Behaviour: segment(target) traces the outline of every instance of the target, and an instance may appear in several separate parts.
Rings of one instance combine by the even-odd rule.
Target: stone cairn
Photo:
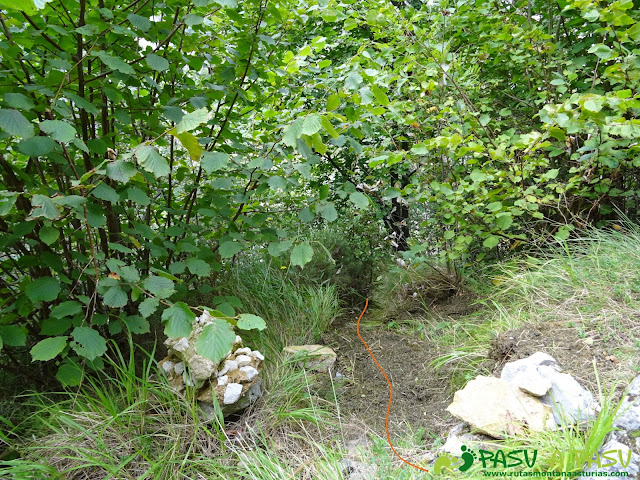
[[[213,317],[206,311],[196,319],[190,337],[169,338],[164,342],[168,349],[168,354],[160,363],[161,370],[167,375],[170,384],[178,393],[185,395],[188,387],[194,388],[197,400],[208,421],[215,417],[213,395],[215,395],[225,417],[245,409],[256,401],[262,394],[260,373],[264,357],[260,352],[243,346],[242,338],[237,334],[232,348],[220,363],[216,363],[196,353],[196,343],[204,328],[213,322]]]

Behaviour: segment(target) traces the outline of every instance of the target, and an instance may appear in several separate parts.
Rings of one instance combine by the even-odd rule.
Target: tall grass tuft
[[[307,344],[316,342],[329,325],[340,313],[339,301],[336,287],[332,285],[303,285],[293,282],[285,269],[278,269],[272,265],[264,262],[240,263],[234,267],[224,288],[226,293],[238,297],[247,309],[265,319],[267,323],[267,329],[260,334],[246,337],[272,358],[277,357],[284,346],[295,344]]]

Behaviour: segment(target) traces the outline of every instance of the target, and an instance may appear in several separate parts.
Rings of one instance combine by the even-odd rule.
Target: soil
[[[446,353],[446,349],[427,339],[422,339],[397,329],[390,329],[387,323],[379,320],[379,311],[374,307],[361,321],[361,334],[393,384],[393,396],[389,419],[389,429],[392,439],[403,439],[422,428],[432,442],[444,439],[452,426],[459,422],[445,410],[453,398],[454,389],[451,385],[451,371],[445,368],[437,372],[428,364]],[[487,359],[477,368],[477,374],[499,376],[505,363],[528,357],[539,350],[553,356],[564,370],[598,397],[598,378],[606,394],[618,380],[616,393],[620,393],[633,375],[633,358],[638,356],[633,334],[623,338],[604,338],[595,331],[585,332],[563,321],[525,324],[518,328],[499,334],[487,347]],[[334,321],[331,329],[324,334],[321,342],[333,348],[338,356],[335,371],[345,375],[345,380],[334,383],[343,419],[353,419],[353,425],[365,425],[381,437],[386,437],[385,420],[389,399],[388,384],[356,334],[356,322],[360,312],[354,311]],[[471,295],[462,292],[433,302],[427,314],[449,323],[476,310]],[[632,350],[637,353],[625,357],[621,352]],[[331,385],[324,385],[333,396]],[[404,313],[398,313],[393,319],[401,318]],[[417,315],[407,310],[404,315]],[[597,366],[597,375],[593,365],[594,359]]]
[[[603,393],[607,393],[613,383],[628,375],[633,369],[619,352],[622,346],[633,347],[633,338],[619,338],[615,343],[596,334],[588,336],[562,321],[533,324],[526,324],[517,329],[505,332],[494,339],[490,346],[489,357],[483,366],[498,377],[505,363],[525,358],[539,351],[546,353],[554,357],[564,372],[571,374],[579,383],[597,396],[598,392],[598,377],[601,383],[607,387]],[[594,360],[597,370],[597,376],[594,367]],[[626,383],[619,385],[624,388]]]
[[[366,317],[377,318],[375,309],[366,313],[361,322],[360,332],[392,383],[393,395],[389,418],[389,430],[392,438],[404,438],[420,429],[434,437],[443,437],[457,421],[446,412],[446,407],[451,403],[453,394],[446,371],[437,372],[429,364],[443,354],[439,347],[429,340],[390,329],[386,322],[371,321]],[[344,380],[334,383],[343,418],[372,429],[379,436],[386,437],[385,423],[389,397],[389,389],[385,379],[357,335],[356,324],[360,312],[353,311],[350,315],[337,319],[322,337],[322,343],[329,346],[336,352],[338,357],[335,370],[345,376]],[[449,322],[473,310],[471,295],[462,293],[455,293],[448,297],[439,299],[431,304],[429,313]]]

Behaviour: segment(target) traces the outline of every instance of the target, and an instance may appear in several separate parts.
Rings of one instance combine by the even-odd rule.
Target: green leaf
[[[148,291],[159,298],[168,298],[175,292],[174,287],[173,281],[167,278],[159,276],[149,276],[144,282],[143,287]]]
[[[55,150],[56,143],[51,137],[38,136],[29,138],[20,142],[17,147],[19,151],[25,155],[32,157],[37,157],[46,155]]]
[[[135,27],[144,32],[147,32],[151,27],[151,21],[146,17],[131,13],[127,17],[130,23]]]
[[[302,134],[308,135],[312,135],[322,129],[322,125],[320,115],[316,114],[311,114],[304,118],[301,130]]]
[[[303,268],[305,264],[309,263],[313,256],[313,250],[311,246],[308,242],[304,242],[295,246],[292,250],[290,258],[291,265],[297,265]]]
[[[474,169],[471,173],[470,175],[471,179],[475,182],[480,182],[486,180],[487,176],[480,170],[478,169]]]
[[[77,344],[78,345],[72,345],[77,354],[84,357],[89,360],[93,360],[98,357],[102,356],[107,350],[105,339],[98,333],[98,331],[90,327],[75,327],[71,334]]]
[[[494,235],[490,235],[484,240],[483,245],[487,248],[492,248],[498,245],[500,241],[500,237]]]
[[[57,241],[60,235],[59,229],[51,226],[43,226],[38,233],[40,239],[47,245],[51,245]]]
[[[330,134],[332,138],[337,139],[339,136],[339,132],[335,129],[331,123],[330,119],[326,116],[322,116],[321,121],[322,125],[326,132]]]
[[[338,215],[337,211],[335,207],[332,203],[328,203],[320,209],[320,213],[323,218],[329,222],[332,222],[338,219]]]
[[[216,3],[224,7],[229,8],[235,9],[238,5],[236,0],[215,0]]]
[[[379,86],[375,85],[371,85],[371,90],[377,102],[384,106],[388,106],[390,102],[389,99],[386,94]]]
[[[0,192],[0,216],[5,216],[12,212],[18,197],[18,193],[14,192]]]
[[[151,202],[148,196],[141,190],[136,187],[129,187],[126,191],[127,199],[132,201],[139,205],[144,206],[148,206]]]
[[[309,207],[305,207],[299,212],[299,216],[300,220],[304,223],[308,223],[314,220],[315,216],[314,214]]]
[[[208,263],[202,260],[194,258],[188,258],[186,261],[186,265],[188,269],[191,273],[200,277],[208,277],[211,273],[211,268]]]
[[[59,336],[45,339],[37,343],[30,351],[32,357],[32,361],[47,361],[54,358],[63,351],[67,344],[67,336]]]
[[[192,328],[192,324],[195,319],[195,315],[185,303],[181,302],[176,302],[172,307],[165,309],[162,315],[162,320],[165,324],[164,333],[170,338],[183,337],[187,337],[190,335]]]
[[[245,313],[238,316],[237,327],[244,330],[252,330],[250,329],[264,330],[266,327],[266,322],[262,317],[251,314]]]
[[[141,315],[145,318],[147,318],[153,314],[157,309],[159,305],[159,300],[154,297],[150,298],[147,298],[139,304],[138,308]]]
[[[22,115],[19,111],[12,109],[0,109],[0,128],[1,128],[11,135],[18,136],[26,139],[34,136],[35,133],[33,124]]]
[[[195,129],[196,128],[203,123],[207,122],[209,119],[209,111],[205,108],[201,108],[185,115],[181,120],[176,127],[176,131],[178,134]]]
[[[75,301],[65,301],[55,307],[51,310],[51,316],[55,318],[61,318],[76,315],[82,311],[82,306],[79,302]]]
[[[267,181],[267,183],[272,190],[276,190],[281,189],[279,190],[286,191],[287,189],[287,183],[286,179],[280,176],[271,176]]]
[[[32,302],[43,301],[48,302],[56,299],[61,291],[60,284],[57,279],[50,277],[42,277],[35,280],[26,287],[25,292],[27,296]]]
[[[483,126],[487,126],[491,119],[489,115],[488,114],[484,114],[479,117],[479,123]]]
[[[502,209],[503,206],[501,202],[497,201],[496,202],[492,202],[487,205],[486,208],[489,212],[496,212]]]
[[[107,201],[111,203],[117,203],[120,198],[117,192],[111,187],[102,181],[97,187],[92,190],[91,194],[95,197],[99,199]]]
[[[360,86],[363,80],[362,76],[356,72],[352,72],[346,77],[345,82],[345,88],[348,90],[357,90]]]
[[[349,197],[350,201],[355,204],[358,208],[363,209],[367,209],[369,206],[369,201],[367,197],[367,196],[360,192],[356,191],[356,192],[351,193]]]
[[[123,321],[128,328],[129,331],[134,334],[142,334],[150,332],[150,327],[149,323],[146,319],[139,316],[132,315],[134,316],[127,316],[123,318]]]
[[[232,347],[235,339],[235,334],[230,324],[225,320],[217,318],[213,318],[212,323],[205,326],[196,343],[196,352],[203,357],[207,358],[215,363],[219,363],[225,356]]]
[[[161,72],[165,71],[169,69],[169,63],[164,57],[153,54],[148,54],[146,57],[146,62],[148,66],[154,70]]]
[[[501,230],[507,230],[513,223],[513,219],[511,215],[512,214],[507,213],[502,215],[496,219],[496,223]]]
[[[185,132],[181,133],[171,134],[179,139],[183,147],[186,149],[190,156],[191,160],[196,161],[200,159],[203,149],[195,136],[189,132]],[[175,130],[176,129],[172,129],[172,133]]]
[[[293,244],[293,241],[289,240],[285,240],[281,242],[273,242],[269,244],[268,248],[268,252],[270,255],[275,257],[289,250]]]
[[[229,155],[225,153],[217,152],[204,152],[202,156],[201,162],[201,166],[208,175],[215,171],[221,169],[225,167],[229,161]]]
[[[14,347],[26,346],[27,331],[26,328],[16,325],[0,325],[0,337],[4,345]]]
[[[126,292],[119,286],[110,287],[104,295],[104,303],[108,306],[114,308],[120,308],[125,306],[128,302],[128,297]]]
[[[327,111],[332,111],[334,110],[340,105],[341,101],[339,95],[335,94],[331,94],[327,99],[327,103],[326,108]]]
[[[447,230],[446,232],[445,230],[443,237],[448,240],[454,238],[455,236],[455,232],[452,230]]]
[[[243,246],[241,244],[234,241],[227,241],[220,244],[219,251],[221,258],[231,258],[242,250]]]
[[[130,65],[124,62],[121,58],[117,56],[113,56],[107,53],[103,50],[98,51],[93,51],[91,55],[100,59],[109,69],[119,71],[125,74],[132,75],[136,74],[134,68]]]
[[[107,164],[106,168],[107,176],[112,179],[119,182],[126,183],[137,173],[137,169],[133,163],[120,160],[116,160],[115,162],[111,162]]]
[[[75,364],[63,363],[59,368],[56,374],[56,378],[60,381],[63,386],[68,387],[72,387],[80,385],[82,378],[83,373],[81,367]]]
[[[20,93],[14,93],[8,92],[4,94],[4,101],[11,107],[24,110],[29,110],[34,109],[35,105],[31,99],[24,95]]]
[[[296,145],[298,139],[302,134],[304,121],[301,117],[283,129],[283,143],[287,146],[292,147]]]
[[[153,174],[157,178],[168,175],[171,171],[168,163],[159,153],[155,147],[147,145],[142,145],[135,150],[135,155],[140,165],[147,171]]]
[[[65,196],[58,196],[53,198],[52,202],[55,204],[61,205],[65,207],[75,208],[86,203],[87,199],[84,197],[77,195],[69,195]]]
[[[52,137],[55,140],[59,142],[69,142],[76,137],[77,132],[73,126],[63,121],[57,120],[46,120],[39,123],[39,125],[41,130]]]
[[[65,317],[63,318],[50,318],[46,319],[41,323],[40,328],[40,335],[52,336],[59,335],[65,332],[70,328],[72,321],[70,318]]]

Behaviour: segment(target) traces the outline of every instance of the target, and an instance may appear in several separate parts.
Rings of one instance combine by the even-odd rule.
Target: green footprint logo
[[[477,457],[476,453],[471,451],[464,445],[460,447],[463,452],[460,456],[464,463],[459,467],[459,471],[463,472],[467,471],[472,465],[474,461]]]
[[[443,469],[451,469],[452,464],[459,460],[458,458],[453,456],[448,453],[444,453],[444,454],[438,457],[434,465],[434,474],[439,475]]]

